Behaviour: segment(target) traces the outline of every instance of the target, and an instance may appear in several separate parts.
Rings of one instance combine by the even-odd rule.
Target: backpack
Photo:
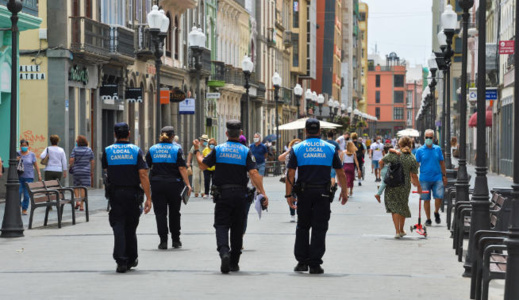
[[[384,183],[389,187],[397,187],[401,186],[405,184],[405,177],[402,163],[401,162],[400,157],[398,157],[398,161],[389,164],[388,167],[384,180]]]

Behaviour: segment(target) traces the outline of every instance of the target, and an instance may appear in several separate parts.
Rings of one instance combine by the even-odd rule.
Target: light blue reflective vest
[[[173,164],[177,162],[178,152],[180,148],[179,146],[167,143],[160,143],[151,147],[149,150],[153,163],[171,163]]]
[[[216,163],[232,164],[237,165],[246,166],[247,157],[249,150],[247,147],[238,142],[227,141],[227,142],[219,145],[215,147],[214,151],[216,151]]]
[[[107,162],[109,166],[126,165],[137,165],[137,161],[140,150],[138,146],[132,144],[128,144],[124,143],[124,144],[117,143],[112,145],[105,148]]]

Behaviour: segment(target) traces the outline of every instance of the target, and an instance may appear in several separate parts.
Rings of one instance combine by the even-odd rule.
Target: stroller
[[[411,225],[410,228],[411,231],[415,231],[419,234],[426,238],[427,236],[426,226],[421,224],[421,213],[422,201],[420,197],[419,202],[419,212],[418,223],[414,225]],[[422,194],[427,194],[430,192],[428,191],[423,191]],[[416,191],[411,192],[414,194],[418,194],[418,192]]]

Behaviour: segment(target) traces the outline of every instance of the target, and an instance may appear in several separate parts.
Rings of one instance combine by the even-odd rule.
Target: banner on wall
[[[186,98],[185,100],[179,103],[179,114],[195,114],[195,99],[191,98]]]
[[[133,103],[142,103],[143,101],[143,93],[142,88],[128,88],[125,92],[125,97],[128,102]]]
[[[114,104],[116,103],[114,102],[119,100],[118,89],[118,85],[116,84],[104,84],[100,89],[100,97],[104,104]]]

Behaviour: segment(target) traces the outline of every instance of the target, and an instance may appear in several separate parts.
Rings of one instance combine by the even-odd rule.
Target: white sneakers
[[[291,221],[291,223],[295,223],[296,221],[295,215],[291,215],[290,223]]]

